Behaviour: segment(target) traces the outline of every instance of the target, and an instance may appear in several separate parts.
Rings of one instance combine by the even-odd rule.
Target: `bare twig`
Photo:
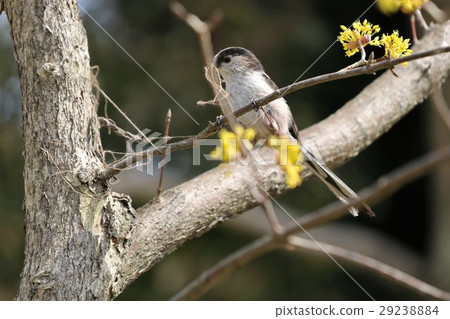
[[[266,236],[262,237],[236,251],[225,258],[218,263],[212,268],[202,273],[200,276],[190,283],[171,298],[171,300],[196,300],[217,283],[221,279],[226,275],[234,270],[244,266],[255,259],[280,247],[279,243],[273,240],[276,237]]]
[[[164,173],[165,166],[166,164],[165,159],[166,161],[166,153],[165,151],[162,155],[162,160],[163,166],[162,164],[157,192],[156,198],[157,196],[157,199],[160,195],[162,191],[162,185]],[[167,146],[169,130],[171,118],[171,110],[169,109],[167,113],[165,122],[164,141],[164,145]]]
[[[346,261],[368,269],[387,277],[395,282],[413,290],[427,297],[440,300],[450,300],[450,293],[440,289],[416,278],[400,270],[380,261],[365,255],[340,247],[322,242],[314,241],[296,236],[290,236],[287,240],[288,249],[294,247],[303,250],[308,250],[321,253],[325,251],[331,256],[340,258]]]
[[[251,111],[256,107],[261,107],[269,103],[274,100],[301,89],[319,84],[347,78],[362,75],[371,75],[379,71],[387,69],[391,69],[395,66],[405,62],[409,62],[415,60],[439,54],[450,52],[450,46],[445,46],[437,48],[414,53],[408,56],[392,59],[388,59],[377,62],[376,60],[369,64],[349,70],[343,70],[318,76],[312,78],[297,82],[288,86],[281,88],[262,98],[254,101],[248,105],[236,111],[234,116],[239,117]]]
[[[204,65],[207,66],[211,64],[214,55],[214,51],[212,46],[211,35],[212,30],[221,22],[223,17],[220,11],[215,11],[206,22],[202,21],[195,15],[189,12],[183,5],[176,1],[170,2],[170,9],[179,19],[183,21],[195,32],[198,37],[199,42],[202,54]]]
[[[416,16],[414,14],[410,14],[409,16],[410,20],[411,31],[413,40],[413,43],[418,43],[418,39],[416,25]]]
[[[438,48],[415,53],[411,55],[394,59],[390,59],[378,62],[374,61],[370,64],[360,67],[354,69],[325,74],[301,81],[295,83],[277,90],[270,94],[234,112],[233,115],[237,118],[251,111],[256,107],[261,107],[269,103],[274,100],[301,89],[319,84],[360,75],[371,74],[384,69],[391,69],[396,65],[406,62],[444,53],[450,52],[450,46],[447,46]],[[136,161],[144,159],[149,156],[162,154],[170,146],[170,152],[192,148],[194,141],[207,138],[213,135],[218,131],[220,127],[214,123],[210,123],[207,127],[195,136],[175,143],[171,143],[166,146],[152,147],[145,152],[129,155],[111,164],[99,174],[99,178],[104,179],[108,179],[114,176],[127,167],[133,165]],[[226,118],[223,124],[228,124]]]
[[[141,134],[142,138],[146,140],[152,147],[156,147],[153,143],[139,128],[121,109],[100,87],[97,87],[98,91],[102,94],[106,101],[110,103],[137,131]],[[146,158],[145,156],[144,158],[140,158],[139,160],[142,160]]]
[[[144,159],[150,156],[164,154],[170,148],[170,152],[192,148],[195,140],[205,139],[213,135],[218,131],[220,127],[211,122],[208,126],[196,135],[185,139],[181,141],[172,143],[157,147],[153,147],[146,151],[127,155],[112,164],[99,174],[100,179],[109,179],[128,167],[133,166],[136,162]],[[198,17],[187,11],[186,8],[176,1],[170,2],[170,8],[173,13],[190,27],[198,36],[204,63],[206,65],[210,65],[214,54],[213,51],[210,32],[221,22],[222,18],[220,11],[217,11],[211,15],[210,19],[206,22],[201,21]],[[212,87],[214,94],[217,94],[216,88]]]
[[[150,148],[146,151],[133,154],[129,154],[125,156],[117,161],[111,164],[99,174],[99,178],[104,179],[109,179],[116,175],[128,167],[133,166],[136,162],[144,159],[150,156],[159,155],[163,154],[165,152],[170,148],[170,152],[189,149],[193,147],[194,141],[197,140],[205,139],[215,134],[220,128],[212,122],[208,126],[196,135],[183,140],[178,142],[170,143],[166,145],[162,145],[158,147],[154,147]]]
[[[261,205],[264,210],[274,235],[276,236],[282,233],[282,228],[279,222],[274,209],[272,201],[268,197],[265,191],[259,187],[257,182],[255,181],[254,185],[252,185],[250,190],[253,196],[257,202]]]
[[[282,233],[277,236],[265,236],[244,247],[233,253],[208,270],[203,273],[196,279],[171,298],[174,300],[193,300],[198,298],[217,282],[227,274],[236,269],[246,264],[257,257],[281,247],[285,244],[287,238],[292,234],[319,226],[347,215],[347,209],[352,206],[356,208],[360,206],[365,202],[373,203],[387,197],[395,192],[403,186],[423,176],[440,165],[450,160],[450,145],[429,153],[415,160],[384,176],[380,177],[375,184],[363,190],[360,194],[360,199],[351,202],[347,205],[337,202],[326,206],[313,213],[307,215],[284,227]]]
[[[108,128],[108,130],[116,134],[117,135],[126,139],[138,140],[142,138],[142,136],[133,134],[119,127],[112,119],[103,117],[98,117],[100,127],[104,127]]]

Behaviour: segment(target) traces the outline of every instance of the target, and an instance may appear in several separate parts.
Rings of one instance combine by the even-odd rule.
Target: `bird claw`
[[[220,115],[216,117],[216,121],[213,124],[218,127],[221,128],[225,126],[224,121],[224,116],[222,115]]]
[[[252,99],[250,103],[250,104],[253,108],[256,113],[259,109],[260,108],[257,104],[255,99]]]

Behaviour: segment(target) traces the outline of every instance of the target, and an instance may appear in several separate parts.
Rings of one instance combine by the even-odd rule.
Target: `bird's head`
[[[213,64],[219,71],[223,78],[225,79],[232,76],[237,75],[247,74],[251,72],[265,72],[261,63],[251,51],[241,47],[230,47],[222,50],[214,56]]]

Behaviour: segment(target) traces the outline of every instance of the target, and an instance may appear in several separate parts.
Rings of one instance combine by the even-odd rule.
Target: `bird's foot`
[[[218,127],[221,128],[225,126],[224,120],[224,116],[223,115],[219,115],[216,118],[216,120],[213,124]]]
[[[250,103],[250,104],[256,113],[260,108],[257,104],[255,98],[254,100],[253,98]]]

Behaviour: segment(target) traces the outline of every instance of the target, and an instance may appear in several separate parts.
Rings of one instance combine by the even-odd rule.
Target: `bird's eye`
[[[223,59],[223,60],[225,63],[229,63],[231,61],[231,57],[229,56],[225,56]]]

